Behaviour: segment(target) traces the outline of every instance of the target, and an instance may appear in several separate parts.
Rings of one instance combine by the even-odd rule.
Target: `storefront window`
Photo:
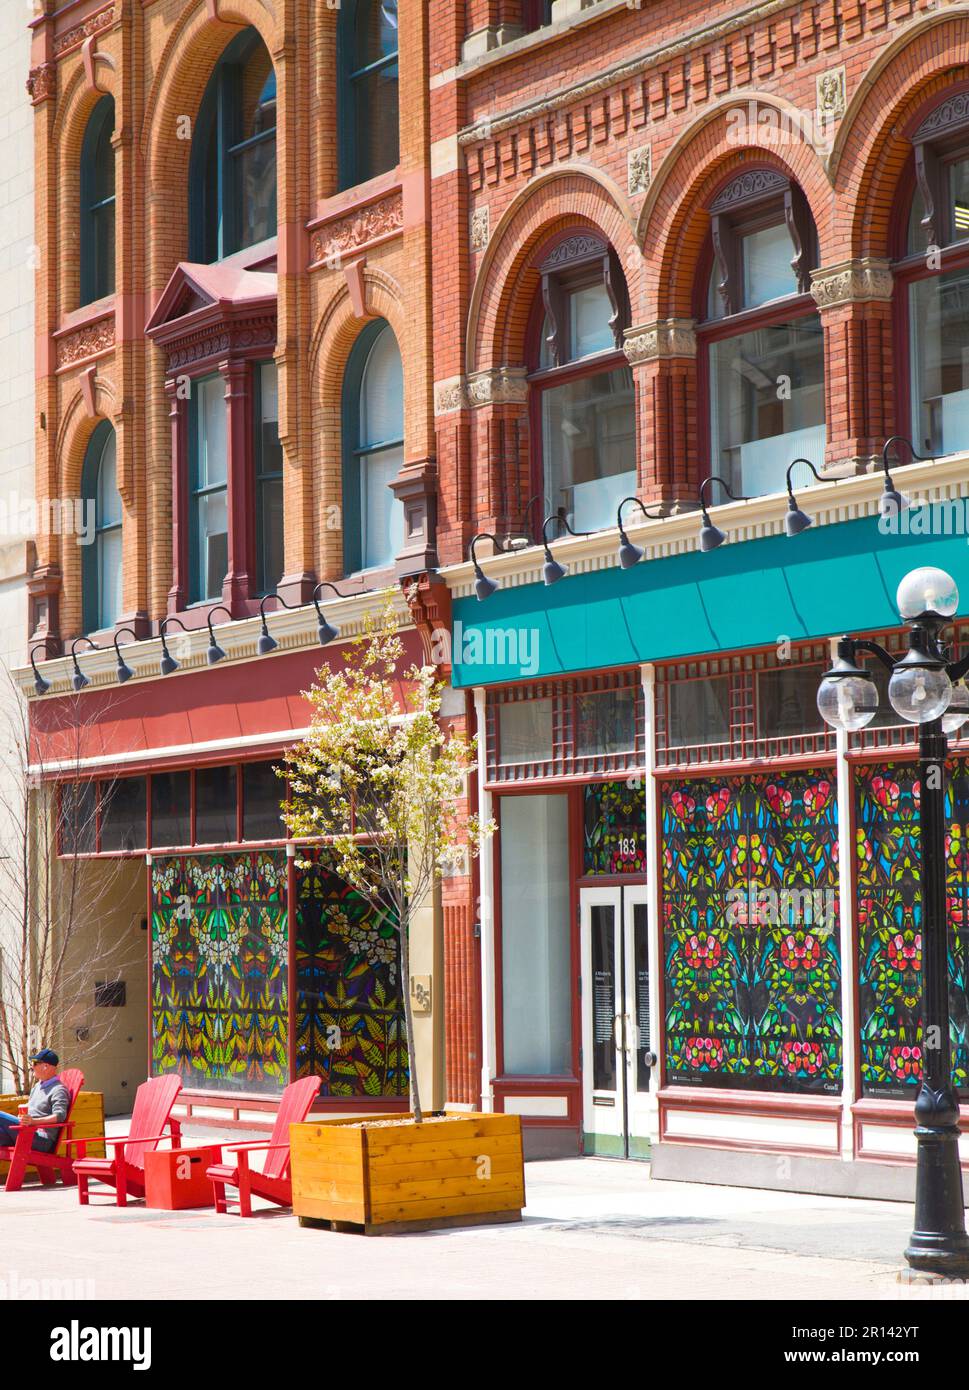
[[[592,756],[634,750],[636,741],[635,721],[637,693],[633,687],[621,690],[578,695],[575,705],[575,756]]]
[[[565,1075],[572,1071],[570,982],[571,972],[570,890],[567,796],[563,795],[504,797],[500,813],[502,998],[504,1072],[509,1075]]]
[[[244,840],[250,841],[275,840],[286,838],[286,831],[280,819],[281,805],[286,795],[286,782],[276,775],[273,762],[244,764],[243,769]]]
[[[762,738],[784,738],[822,730],[824,725],[817,708],[817,691],[823,671],[821,666],[785,666],[759,672],[757,678],[758,735]]]
[[[162,772],[151,775],[151,800],[152,820],[151,839],[153,847],[165,847],[188,846],[191,842],[190,814],[191,810],[191,774],[187,772]]]
[[[66,783],[61,786],[58,802],[58,839],[61,854],[67,856],[95,853],[97,848],[97,800],[96,783],[88,782]]]
[[[728,742],[730,737],[730,701],[728,677],[671,682],[667,687],[667,725],[666,744],[668,748],[675,748]]]
[[[237,771],[235,766],[199,768],[195,774],[195,844],[211,844],[234,843],[238,838],[236,815],[237,793]]]
[[[144,848],[146,843],[146,780],[142,778],[124,778],[111,783],[101,783],[101,808],[100,849],[102,853],[133,851]]]
[[[499,743],[499,760],[502,765],[527,762],[541,762],[551,757],[553,744],[553,699],[549,698],[511,702],[500,706]]]

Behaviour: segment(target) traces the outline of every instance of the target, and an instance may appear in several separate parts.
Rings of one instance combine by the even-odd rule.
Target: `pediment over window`
[[[147,324],[145,334],[168,351],[169,371],[219,357],[265,355],[275,346],[278,279],[274,272],[248,270],[222,262],[210,265],[182,262],[177,266]]]

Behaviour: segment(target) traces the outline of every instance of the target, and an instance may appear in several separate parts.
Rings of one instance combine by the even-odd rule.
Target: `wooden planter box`
[[[76,1099],[72,1115],[73,1130],[71,1135],[75,1139],[100,1136],[104,1135],[103,1093],[82,1091]],[[27,1102],[27,1096],[0,1095],[0,1110],[16,1115],[18,1105]],[[88,1152],[91,1157],[105,1157],[105,1147],[103,1142],[89,1145]],[[0,1161],[0,1179],[4,1179],[9,1168],[9,1163]],[[27,1171],[28,1177],[36,1177],[36,1170],[28,1167]],[[63,1151],[59,1144],[58,1152]]]
[[[435,1227],[520,1220],[525,1198],[520,1117],[515,1115],[470,1113],[427,1119],[418,1127],[410,1114],[327,1120],[291,1125],[291,1166],[293,1185],[293,1209],[302,1225],[356,1230],[372,1235]]]

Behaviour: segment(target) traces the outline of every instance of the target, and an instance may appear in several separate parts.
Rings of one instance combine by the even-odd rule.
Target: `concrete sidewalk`
[[[586,1159],[527,1164],[527,1209],[522,1224],[373,1238],[301,1228],[291,1214],[264,1207],[251,1221],[204,1211],[181,1213],[148,1212],[140,1202],[120,1211],[102,1198],[83,1210],[73,1189],[32,1189],[0,1198],[0,1273],[9,1297],[31,1296],[31,1280],[68,1281],[47,1291],[109,1299],[229,1297],[235,1299],[593,1299],[606,1298],[915,1300],[932,1296],[933,1290],[900,1288],[896,1278],[912,1224],[910,1205],[651,1181],[647,1165]]]

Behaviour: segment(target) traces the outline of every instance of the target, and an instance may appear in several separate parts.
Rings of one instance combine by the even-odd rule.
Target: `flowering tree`
[[[342,670],[323,667],[307,697],[312,706],[311,727],[305,739],[288,753],[285,766],[277,770],[290,778],[290,797],[282,815],[292,838],[327,841],[333,869],[399,932],[401,976],[414,1117],[419,1124],[422,1114],[416,1068],[408,952],[409,929],[413,908],[423,903],[436,877],[464,862],[495,829],[469,816],[462,829],[458,808],[475,763],[465,738],[443,730],[437,720],[443,687],[430,667],[411,667],[404,675],[405,693],[399,696],[395,676],[403,651],[391,602],[380,617],[370,618]]]

